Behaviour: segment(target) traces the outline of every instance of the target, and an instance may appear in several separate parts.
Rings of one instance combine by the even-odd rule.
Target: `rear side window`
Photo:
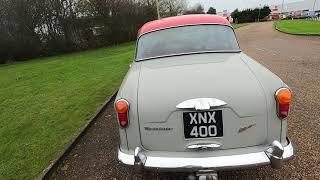
[[[138,42],[137,53],[136,57],[137,61],[154,57],[168,56],[176,54],[194,53],[201,52],[208,52],[239,51],[239,47],[233,30],[231,27],[222,25],[192,25],[166,29],[153,32],[141,36]]]

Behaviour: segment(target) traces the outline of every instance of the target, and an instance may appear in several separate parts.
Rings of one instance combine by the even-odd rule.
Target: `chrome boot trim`
[[[221,100],[213,98],[196,98],[198,99],[193,99],[187,100],[177,105],[176,108],[181,109],[187,109],[204,110],[208,110],[213,107],[218,107],[226,105],[227,103]]]

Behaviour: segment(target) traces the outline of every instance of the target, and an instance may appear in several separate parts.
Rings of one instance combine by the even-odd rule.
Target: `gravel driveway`
[[[297,152],[295,158],[289,162],[285,163],[281,170],[274,170],[269,167],[240,171],[220,172],[221,179],[320,179],[320,101],[320,37],[306,37],[289,35],[278,32],[273,29],[273,22],[266,23],[254,23],[236,30],[242,50],[275,73],[287,83],[292,89],[294,93],[294,101],[291,111],[291,115],[288,121],[289,136],[295,145]],[[51,177],[53,179],[131,179],[134,174],[133,170],[118,163],[116,159],[116,149],[118,142],[118,136],[117,125],[112,107],[112,105],[110,105],[66,158],[56,171]],[[145,179],[183,179],[182,174],[148,174]]]

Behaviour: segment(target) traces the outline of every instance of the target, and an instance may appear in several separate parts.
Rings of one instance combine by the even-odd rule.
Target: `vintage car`
[[[233,29],[228,20],[222,17],[211,15],[185,15],[153,21],[146,24],[139,30],[136,51],[136,56],[118,92],[115,102],[115,109],[118,117],[120,137],[120,143],[118,153],[118,158],[123,164],[131,165],[143,170],[156,170],[180,172],[188,172],[198,174],[215,174],[219,170],[246,168],[268,165],[278,169],[281,165],[282,161],[290,159],[294,153],[293,147],[287,136],[287,118],[291,101],[291,90],[280,78],[241,51]]]

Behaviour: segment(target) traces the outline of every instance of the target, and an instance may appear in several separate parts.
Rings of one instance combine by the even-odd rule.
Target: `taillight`
[[[292,97],[291,91],[287,88],[280,88],[280,89],[276,91],[275,96],[277,103],[277,113],[279,118],[282,119],[286,118],[288,116],[289,110],[290,105]]]
[[[118,100],[115,104],[115,108],[118,114],[118,118],[119,124],[122,128],[126,128],[127,127],[129,123],[128,116],[129,104],[126,100],[122,99]]]

